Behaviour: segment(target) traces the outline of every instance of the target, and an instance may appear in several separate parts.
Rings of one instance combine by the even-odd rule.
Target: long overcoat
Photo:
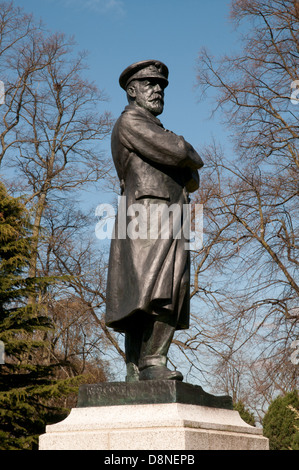
[[[118,119],[113,129],[111,143],[113,160],[120,180],[122,196],[114,231],[114,236],[111,241],[107,286],[106,307],[106,324],[118,331],[126,331],[128,318],[142,310],[150,314],[163,313],[168,316],[177,329],[189,328],[189,286],[190,280],[189,251],[185,249],[186,236],[183,228],[183,205],[189,203],[188,193],[197,189],[199,182],[197,170],[203,166],[202,160],[192,146],[181,137],[165,129],[159,120],[147,110],[135,104],[129,104]],[[182,210],[170,212],[172,218],[168,225],[166,232],[162,230],[161,217],[157,236],[153,236],[150,216],[153,207],[175,207]],[[136,204],[142,204],[142,219],[139,211],[135,212]],[[140,230],[145,214],[148,224]],[[124,224],[126,229],[124,237]]]

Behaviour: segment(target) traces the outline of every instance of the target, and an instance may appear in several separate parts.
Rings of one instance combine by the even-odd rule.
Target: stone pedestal
[[[47,426],[46,433],[40,436],[40,450],[196,450],[268,450],[268,440],[262,436],[262,430],[248,425],[240,417],[239,413],[231,409],[231,399],[227,397],[215,397],[203,391],[200,387],[173,381],[152,381],[131,384],[117,383],[89,385],[80,388],[77,408],[71,410],[70,415],[63,421],[54,425]]]

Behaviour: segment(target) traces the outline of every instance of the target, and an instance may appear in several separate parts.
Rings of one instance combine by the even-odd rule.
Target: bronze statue
[[[127,381],[171,379],[176,380],[184,380],[180,371],[172,371],[167,368],[167,355],[175,330],[189,328],[189,288],[190,280],[189,251],[185,249],[186,235],[183,230],[183,213],[179,211],[172,220],[168,237],[151,237],[151,227],[147,227],[145,236],[118,236],[119,213],[115,225],[115,237],[111,242],[107,289],[106,324],[115,330],[125,333],[125,346],[127,369]],[[131,209],[137,202],[148,216],[154,208],[170,208],[173,204],[180,208],[189,203],[188,192],[194,192],[199,186],[198,170],[204,165],[201,158],[190,144],[181,137],[165,129],[157,117],[163,112],[164,102],[164,90],[168,84],[168,69],[165,64],[154,60],[147,60],[130,65],[120,76],[120,86],[126,91],[129,104],[118,119],[113,130],[111,143],[113,159],[120,182],[122,196],[125,197],[125,205],[122,210],[128,227],[135,217]],[[174,232],[174,226],[179,227],[179,234]],[[161,236],[161,227],[157,230]]]

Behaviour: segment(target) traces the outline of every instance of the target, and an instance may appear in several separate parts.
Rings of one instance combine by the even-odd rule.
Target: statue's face
[[[141,80],[136,80],[132,81],[127,90],[127,92],[131,98],[134,98],[136,104],[146,109],[156,116],[163,112],[164,104],[164,88],[162,84],[159,80],[152,78]]]

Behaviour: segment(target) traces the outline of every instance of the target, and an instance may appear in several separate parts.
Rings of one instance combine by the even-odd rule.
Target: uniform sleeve
[[[184,138],[166,130],[163,127],[148,119],[143,118],[138,115],[133,115],[128,113],[126,117],[124,114],[120,128],[120,137],[122,144],[131,150],[155,162],[166,165],[184,167],[188,167],[195,170],[201,168],[203,165],[201,158],[190,144],[186,142]]]

